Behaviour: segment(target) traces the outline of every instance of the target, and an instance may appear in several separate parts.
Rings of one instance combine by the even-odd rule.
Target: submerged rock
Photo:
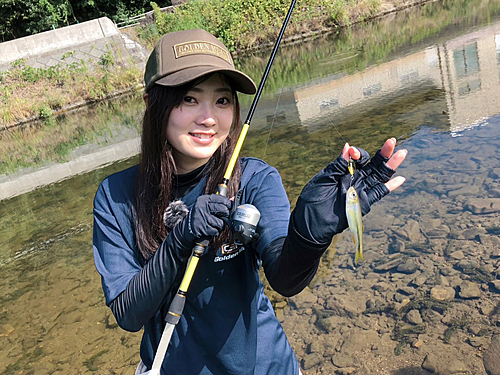
[[[462,298],[466,299],[479,298],[481,295],[481,291],[478,284],[475,283],[470,281],[463,281],[461,285],[460,284],[460,289],[459,296]]]
[[[398,266],[404,262],[404,259],[400,258],[395,258],[397,259],[392,259],[387,262],[385,262],[374,267],[374,270],[378,272],[385,272],[398,267]]]
[[[406,261],[406,262],[399,265],[398,264],[397,271],[400,272],[407,274],[411,274],[414,273],[418,270],[419,266],[418,265],[413,259],[410,259]]]
[[[410,219],[411,220],[408,220],[406,224],[396,230],[395,229],[396,235],[397,234],[406,240],[412,242],[419,242],[419,241],[422,237],[422,235],[420,231],[420,227],[418,222],[414,220]]]
[[[488,349],[484,354],[483,358],[483,362],[487,375],[500,375],[500,334],[497,334],[492,337],[491,342]]]
[[[407,313],[406,318],[408,322],[415,325],[419,325],[423,323],[422,317],[421,316],[419,310],[412,310]]]
[[[312,353],[312,354],[305,356],[305,357],[302,362],[302,366],[304,370],[307,370],[311,368],[320,364],[323,360],[323,356],[318,353]]]
[[[336,366],[340,368],[352,367],[357,363],[355,358],[349,354],[343,353],[339,353],[332,356],[332,363]]]
[[[310,307],[315,304],[316,304],[317,300],[317,296],[313,294],[310,290],[306,289],[300,293],[292,298],[290,298],[290,306],[291,306],[296,309],[301,308],[305,308]]]
[[[8,336],[13,332],[15,331],[14,327],[11,324],[7,323],[0,326],[0,337],[4,336]]]
[[[493,290],[498,293],[500,293],[500,280],[493,280],[495,281],[491,281],[490,284],[491,285]]]
[[[442,301],[452,300],[455,296],[455,291],[452,287],[440,286],[436,286],[431,289],[430,294],[431,298]]]
[[[483,214],[496,212],[500,211],[500,198],[472,198],[467,200],[465,204],[465,208],[469,210],[475,214]]]
[[[425,358],[422,364],[422,368],[432,373],[436,373],[442,375],[450,375],[462,373],[467,372],[467,367],[459,360],[453,355],[442,350],[439,355],[433,354],[428,354]]]

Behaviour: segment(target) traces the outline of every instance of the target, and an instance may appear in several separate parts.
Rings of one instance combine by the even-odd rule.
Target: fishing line
[[[333,126],[335,130],[340,136],[345,143],[349,143],[347,141],[342,135],[334,123],[330,118],[329,121]]]
[[[176,325],[179,321],[183,312],[186,299],[186,294],[194,273],[196,269],[200,258],[209,244],[209,240],[205,238],[201,238],[196,244],[193,249],[177,293],[170,303],[165,319],[166,324],[157,349],[149,375],[160,375],[162,363],[168,348],[169,343]],[[255,110],[275,57],[280,43],[282,39],[287,25],[297,0],[292,0],[291,4],[288,11],[277,38],[260,83],[242,128],[232,156],[228,164],[222,183],[218,185],[216,194],[227,196],[227,185],[231,176],[252,119]]]
[[[279,92],[279,94],[274,114],[272,123],[268,133],[268,137],[266,142],[264,151],[262,159],[265,159],[265,154],[266,156],[267,149],[270,139],[271,133],[273,128],[277,113],[283,88],[281,88]]]
[[[356,170],[355,161],[350,157],[349,156],[348,165],[348,170],[350,174],[351,177],[350,182],[350,186],[352,186],[354,181],[354,174]],[[334,123],[330,118],[329,121],[333,126],[335,130],[340,136],[344,142],[348,144],[347,140],[344,138]]]

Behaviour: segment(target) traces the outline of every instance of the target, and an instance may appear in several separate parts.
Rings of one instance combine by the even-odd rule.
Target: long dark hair
[[[180,104],[190,89],[201,81],[198,80],[178,87],[168,87],[157,85],[153,85],[148,92],[147,108],[144,114],[141,144],[141,151],[134,206],[135,229],[136,241],[141,254],[146,261],[153,255],[166,237],[168,233],[163,222],[163,214],[173,198],[173,176],[176,171],[175,163],[172,153],[172,147],[167,141],[167,124],[171,111]],[[232,126],[229,135],[213,155],[207,171],[207,182],[204,193],[214,193],[222,180],[236,144],[241,127],[240,108],[238,98],[233,89],[234,114]],[[239,160],[236,164],[228,186],[228,197],[234,196],[238,189],[241,173]],[[231,235],[227,227],[219,237],[211,242],[211,248],[218,248],[221,244],[230,240]]]

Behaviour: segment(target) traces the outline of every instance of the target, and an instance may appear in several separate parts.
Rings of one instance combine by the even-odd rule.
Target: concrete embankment
[[[143,64],[147,55],[145,49],[121,33],[113,22],[107,16],[97,19],[17,39],[0,44],[0,71],[9,70],[15,62],[23,59],[26,65],[38,68],[47,68],[57,65],[67,65],[84,60],[94,62],[98,61],[102,56],[111,52],[114,56],[116,61],[121,61],[125,63]]]

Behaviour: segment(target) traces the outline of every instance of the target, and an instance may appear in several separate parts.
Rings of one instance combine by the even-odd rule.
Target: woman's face
[[[232,90],[228,83],[224,81],[220,74],[214,74],[207,79],[191,88],[178,106],[172,110],[167,123],[167,140],[173,148],[173,155],[176,165],[178,174],[185,174],[207,163],[214,153],[228,136],[233,121],[234,103]]]

